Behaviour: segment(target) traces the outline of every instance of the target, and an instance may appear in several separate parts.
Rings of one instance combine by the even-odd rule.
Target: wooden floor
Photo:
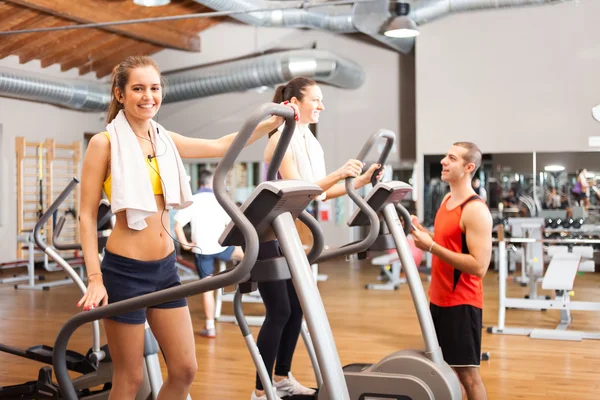
[[[339,261],[320,265],[321,272],[329,275],[329,280],[319,284],[343,365],[354,362],[375,362],[390,353],[403,348],[421,348],[423,345],[408,287],[403,286],[396,292],[370,291],[364,290],[364,284],[376,280],[377,270],[364,261],[351,264]],[[483,332],[483,350],[491,352],[491,360],[482,363],[481,371],[490,399],[598,399],[600,388],[600,341],[572,342],[537,340],[526,337],[493,335]],[[43,344],[52,345],[61,324],[77,310],[75,305],[80,297],[73,285],[55,288],[47,292],[16,291],[10,284],[0,287],[0,342],[22,347]],[[194,399],[249,399],[254,380],[254,369],[237,325],[217,322],[217,339],[207,339],[197,336],[196,343],[199,372],[191,390]],[[35,379],[41,365],[12,355],[0,353],[0,385],[9,385]],[[512,311],[507,312],[507,325],[530,326],[553,328],[558,322],[558,311]],[[485,295],[484,326],[495,326],[497,319],[497,273],[490,271],[485,278]],[[576,277],[575,300],[600,301],[600,274],[587,274]],[[304,347],[300,339],[293,365],[293,372],[300,381],[309,385],[314,384],[314,376]],[[600,331],[600,312],[575,312],[573,329]],[[76,333],[68,348],[85,353],[91,344],[91,329],[87,326]],[[196,332],[204,327],[200,297],[189,298],[191,312]],[[514,283],[508,283],[510,296],[522,296],[525,290]],[[248,305],[246,314],[261,314],[263,305]],[[223,312],[230,313],[232,308],[227,303]],[[259,328],[252,328],[256,336]],[[428,287],[427,281],[423,279],[424,287]]]

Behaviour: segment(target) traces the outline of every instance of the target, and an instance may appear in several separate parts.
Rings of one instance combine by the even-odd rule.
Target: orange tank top
[[[483,288],[482,279],[454,268],[433,255],[432,260],[431,279],[429,293],[431,303],[441,307],[448,307],[462,305],[470,305],[483,309]],[[463,210],[466,204],[474,200],[483,201],[479,196],[473,195],[458,206],[450,210],[447,209],[447,203],[451,196],[447,197],[442,203],[437,212],[434,224],[434,241],[440,246],[457,253],[469,254],[465,233],[461,230],[460,223]]]

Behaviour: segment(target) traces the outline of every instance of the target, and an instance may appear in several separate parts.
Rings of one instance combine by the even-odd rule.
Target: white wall
[[[0,166],[0,209],[2,225],[0,229],[0,262],[16,259],[16,168],[15,137],[22,136],[29,141],[42,141],[48,138],[54,138],[57,143],[69,144],[76,140],[83,141],[84,132],[96,132],[103,128],[99,113],[84,113],[62,109],[55,106],[0,97],[0,123],[3,132],[2,136]],[[38,62],[33,62],[23,65],[18,64],[18,57],[9,57],[0,61],[0,66],[14,68],[19,68],[49,76],[77,77],[77,71],[73,70],[66,73],[60,73],[58,66],[41,69]]]
[[[356,90],[347,90],[321,85],[324,96],[325,110],[318,125],[318,137],[325,151],[327,170],[331,172],[339,167],[349,158],[355,157],[368,137],[378,129],[385,128],[398,132],[399,124],[398,76],[399,60],[397,53],[340,36],[318,31],[304,31],[300,34],[294,30],[258,28],[234,23],[224,23],[201,33],[202,53],[193,54],[170,50],[161,52],[154,57],[164,72],[172,69],[193,66],[246,55],[258,51],[275,47],[296,47],[316,42],[317,49],[330,51],[337,55],[358,62],[367,74],[364,85]],[[190,136],[216,138],[239,129],[243,122],[258,105],[271,101],[273,92],[259,93],[249,91],[245,93],[231,93],[162,106],[158,120],[167,129]],[[349,233],[344,221],[338,225],[334,222],[323,222],[328,245],[339,245],[348,241]],[[239,158],[243,161],[261,161],[266,140],[262,140],[247,148]]]
[[[421,27],[421,34],[417,41],[417,155],[444,153],[453,141],[462,140],[476,142],[484,152],[537,152],[588,151],[588,136],[600,135],[600,126],[591,118],[591,107],[599,103],[600,68],[600,25],[596,22],[600,11],[600,2],[593,0],[574,0],[554,5],[526,7],[450,15]],[[422,168],[419,164],[420,180],[422,184]]]

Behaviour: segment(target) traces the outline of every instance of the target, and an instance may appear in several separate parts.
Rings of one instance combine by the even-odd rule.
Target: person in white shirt
[[[206,278],[214,273],[214,266],[215,260],[226,261],[236,260],[241,261],[243,253],[240,247],[222,247],[217,241],[230,220],[229,216],[218,202],[212,189],[213,173],[204,169],[199,174],[199,190],[193,195],[193,205],[177,212],[174,218],[175,222],[174,229],[178,240],[185,250],[190,250],[194,253],[196,266],[200,279]],[[214,315],[215,303],[213,291],[203,293],[203,299],[206,322],[205,329],[200,332],[200,336],[214,338],[216,334],[214,323]],[[192,242],[187,240],[182,227],[191,222]]]

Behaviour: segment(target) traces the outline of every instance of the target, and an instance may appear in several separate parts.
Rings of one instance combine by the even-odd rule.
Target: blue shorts
[[[214,274],[214,263],[215,259],[226,262],[231,260],[232,254],[235,248],[234,246],[228,246],[223,252],[214,254],[195,254],[195,259],[197,271],[200,279],[205,278]]]
[[[165,289],[181,285],[175,264],[176,256],[174,252],[161,260],[153,261],[140,261],[112,253],[105,248],[101,267],[104,285],[107,291],[109,304]],[[129,324],[143,324],[146,320],[146,308],[114,316],[108,319]],[[152,306],[151,308],[174,308],[185,307],[188,303],[184,297],[170,302]]]

